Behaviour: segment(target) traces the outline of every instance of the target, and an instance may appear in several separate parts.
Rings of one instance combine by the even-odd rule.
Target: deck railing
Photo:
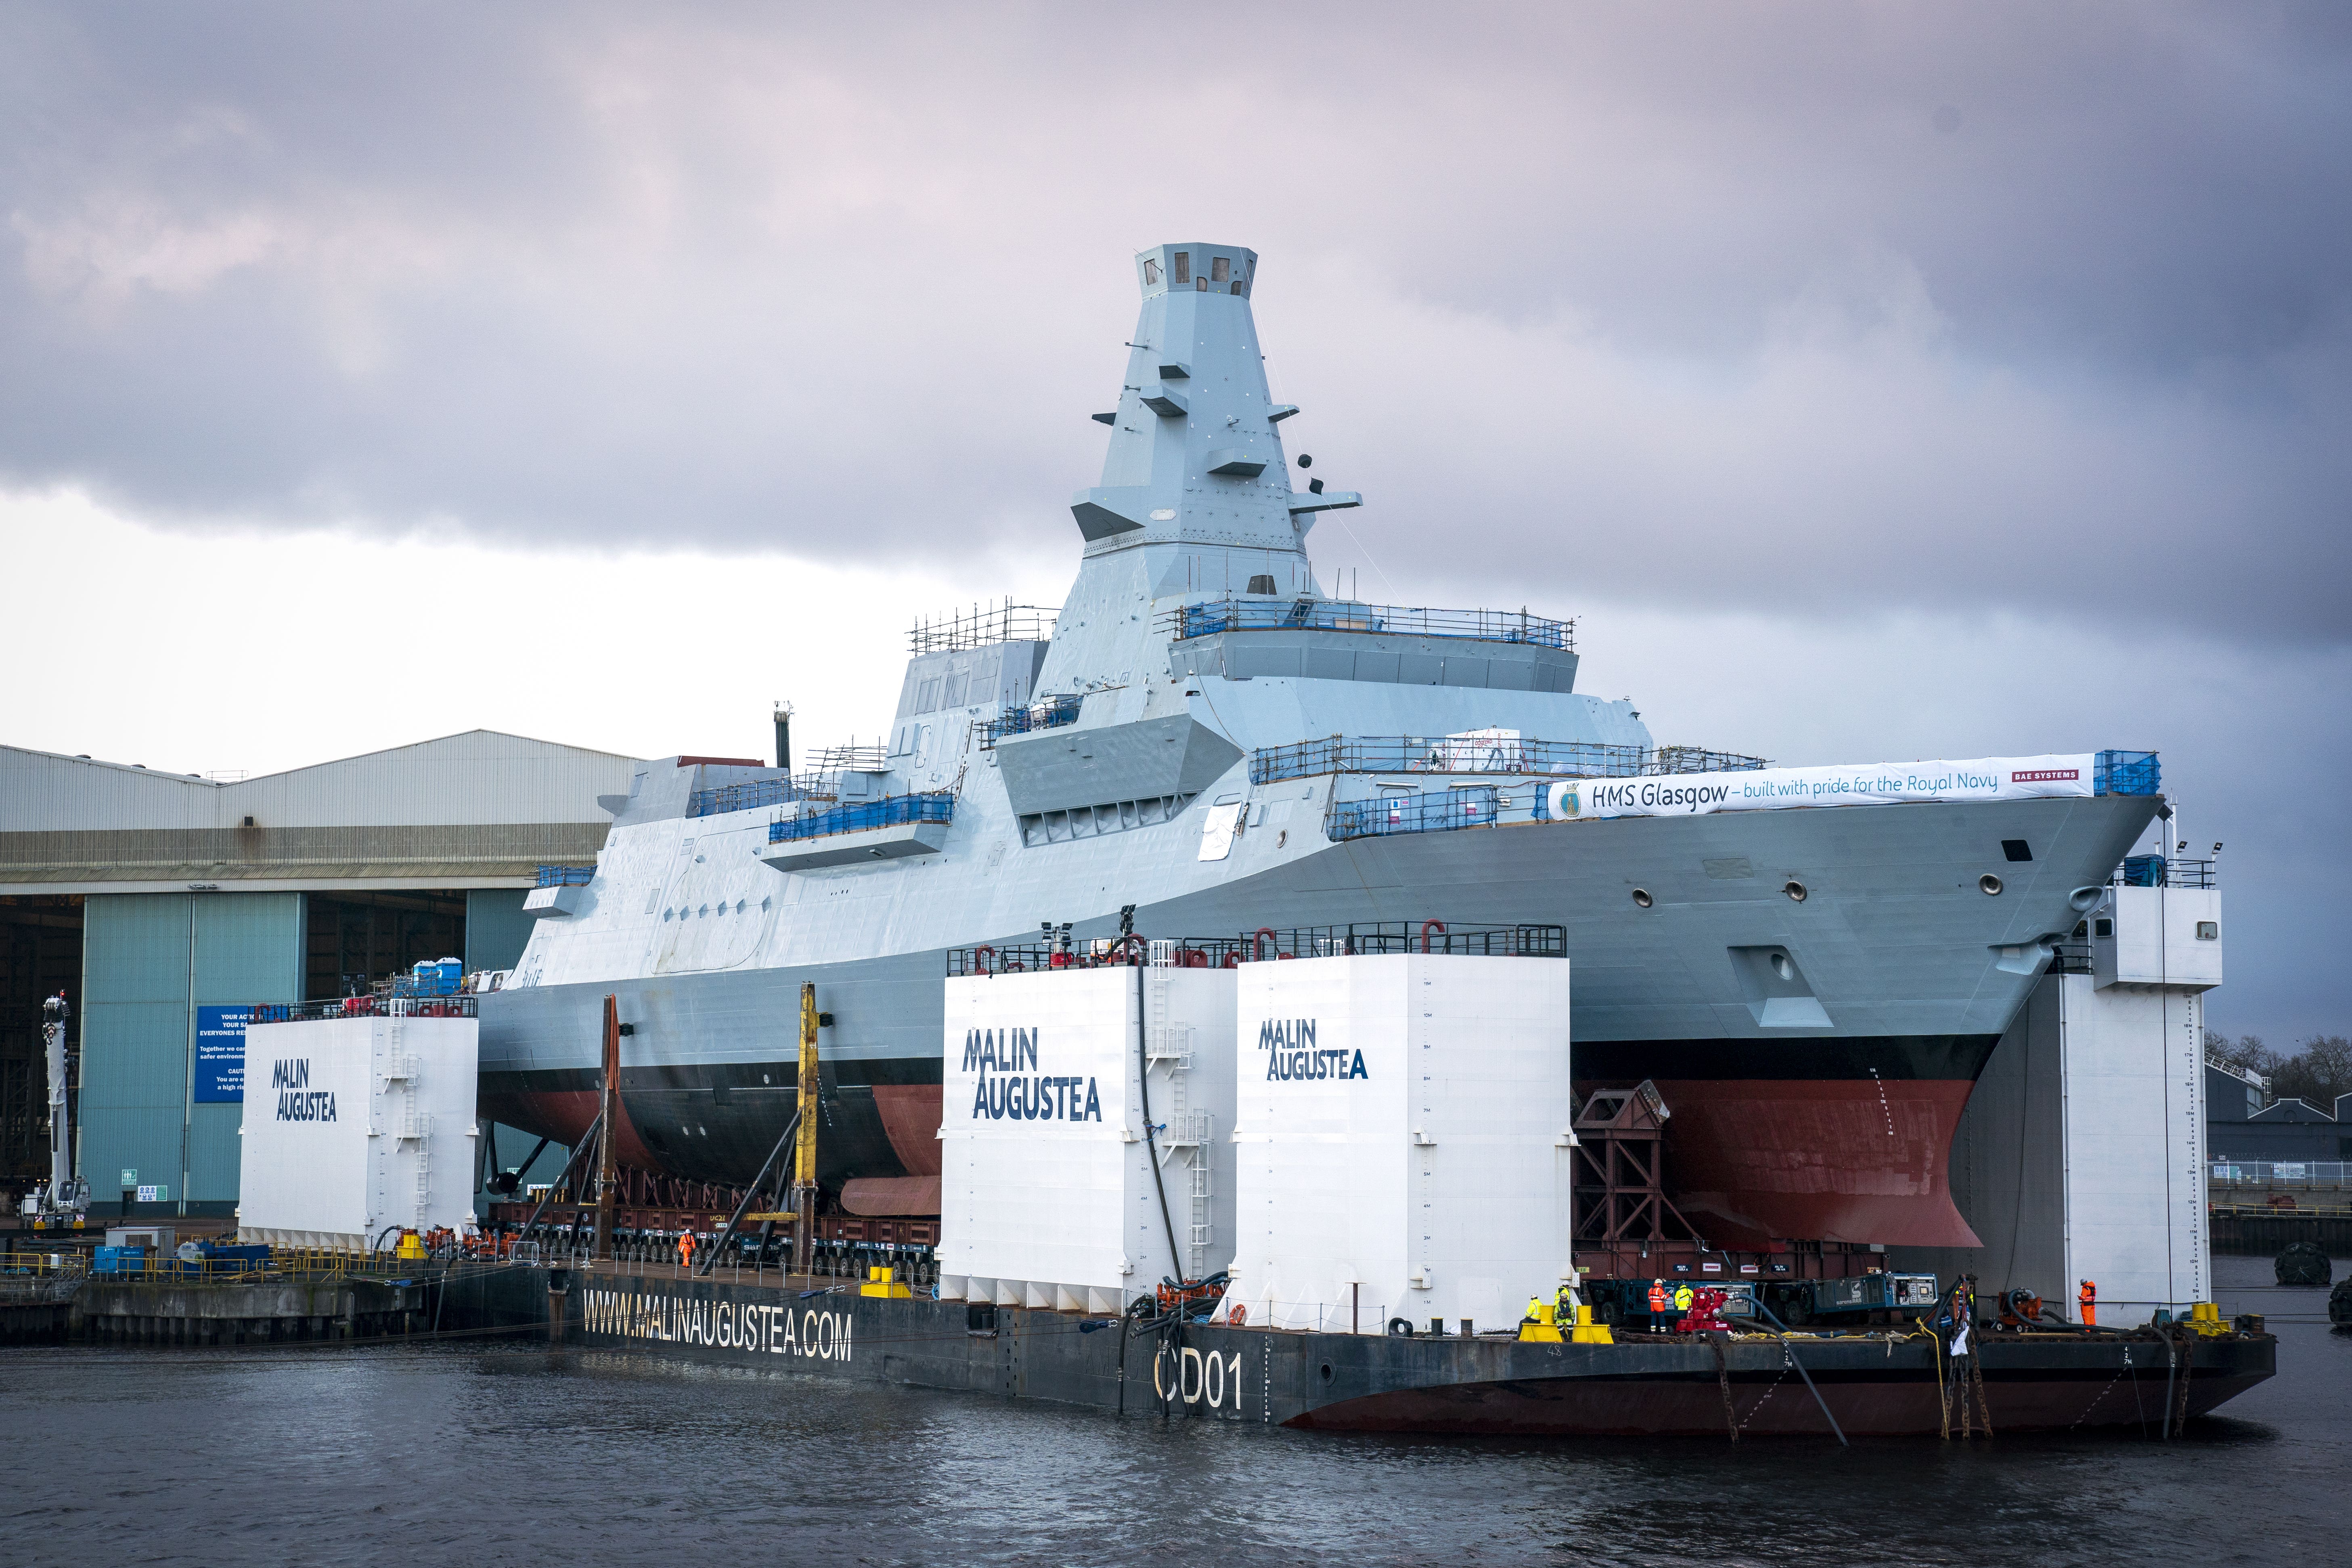
[[[919,619],[910,633],[910,651],[917,655],[937,652],[968,650],[1011,641],[1052,639],[1059,608],[1007,603],[979,606],[935,619]]]
[[[2126,858],[2111,878],[2110,886],[2212,889],[2216,885],[2216,862],[2211,859],[2193,859],[2148,855]]]
[[[1549,924],[1452,924],[1433,919],[1415,921],[1365,922],[1283,930],[1264,929],[1240,936],[1242,963],[1330,956],[1432,953],[1566,958],[1565,927]]]
[[[1395,634],[1534,645],[1572,651],[1574,622],[1535,616],[1525,610],[1447,609],[1421,606],[1379,605],[1352,601],[1308,598],[1263,599],[1236,597],[1182,605],[1163,617],[1161,627],[1179,640],[1228,632],[1298,629],[1378,634]]]
[[[687,816],[691,818],[784,804],[802,798],[802,791],[791,781],[780,778],[730,784],[691,793]]]
[[[2053,972],[2063,974],[2089,974],[2094,973],[2094,954],[2092,942],[2084,942],[2063,941],[2053,944]]]
[[[2160,767],[2157,752],[2104,749],[2095,758],[2095,793],[2099,795],[2155,795],[2160,792]]]
[[[1492,786],[1475,786],[1334,803],[1327,832],[1334,841],[1397,834],[1412,834],[1493,826],[1500,805],[1499,791]]]
[[[586,886],[593,881],[595,868],[592,866],[584,867],[561,866],[541,866],[537,868],[537,886],[541,888],[563,886]]]
[[[876,802],[845,805],[770,824],[769,843],[791,842],[910,823],[945,823],[951,820],[955,796],[951,793],[941,792],[893,796]]]
[[[1416,921],[1364,922],[1293,929],[1261,928],[1230,936],[1168,939],[1100,938],[1055,942],[1024,940],[948,950],[946,968],[950,977],[1129,966],[1226,969],[1248,963],[1318,957],[1418,952],[1556,957],[1567,956],[1564,926],[1532,924],[1497,925],[1451,924],[1434,919]]]
[[[1540,740],[1473,733],[1445,736],[1361,737],[1337,735],[1253,751],[1249,766],[1253,784],[1339,773],[1507,773],[1583,777],[1622,777],[1672,773],[1751,771],[1767,766],[1767,759],[1685,746],[1652,747]]]
[[[478,996],[469,994],[427,996],[367,995],[300,1002],[250,1004],[247,1008],[248,1026],[274,1023],[358,1017],[413,1017],[461,1018],[478,1016]]]
[[[980,728],[980,748],[991,749],[1003,737],[1072,724],[1078,719],[1083,697],[1078,694],[1055,694],[1024,706],[1006,707],[997,719],[986,721]]]

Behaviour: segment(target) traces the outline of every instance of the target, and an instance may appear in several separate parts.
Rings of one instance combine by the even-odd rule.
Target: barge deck
[[[1544,1436],[1889,1436],[1960,1432],[1959,1373],[1980,1374],[1978,1426],[1996,1433],[2126,1427],[2158,1433],[2219,1406],[2275,1373],[2275,1338],[2260,1331],[2202,1335],[2186,1330],[1990,1331],[1978,1334],[1973,1370],[1923,1329],[1832,1335],[1630,1335],[1610,1345],[1521,1342],[1508,1333],[1404,1337],[1198,1324],[1136,1329],[1123,1320],[911,1297],[877,1297],[828,1278],[694,1278],[661,1265],[501,1268],[474,1300],[509,1324],[541,1316],[563,1343],[790,1371],[838,1380],[1045,1400],[1101,1410],[1326,1431]]]

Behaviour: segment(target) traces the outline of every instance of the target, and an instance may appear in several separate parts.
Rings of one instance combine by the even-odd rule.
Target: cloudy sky
[[[1526,603],[1580,618],[1589,689],[1635,696],[1660,736],[1810,763],[2155,745],[2199,847],[2224,840],[2232,977],[2210,1010],[2233,1033],[2352,1032],[2352,863],[2330,809],[2352,755],[2352,9],[2337,5],[1963,5],[1160,7],[40,5],[0,7],[0,518],[15,629],[0,741],[184,769],[279,767],[482,723],[634,752],[761,749],[769,700],[791,696],[813,741],[882,728],[908,621],[982,596],[1057,601],[1075,563],[1067,494],[1093,481],[1135,308],[1129,253],[1168,237],[1226,238],[1263,255],[1254,302],[1291,443],[1368,505],[1314,536],[1318,563],[1414,602]]]

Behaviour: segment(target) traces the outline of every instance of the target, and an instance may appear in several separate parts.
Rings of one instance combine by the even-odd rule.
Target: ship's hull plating
[[[1572,1045],[1580,1082],[1656,1081],[1667,1100],[1672,1180],[1694,1218],[1729,1245],[1781,1237],[1916,1245],[1975,1245],[1945,1184],[1949,1140],[1979,1070],[2032,984],[2040,957],[2021,963],[2014,946],[2070,930],[2079,916],[2069,895],[2101,879],[2147,821],[2153,803],[2135,796],[1954,805],[1871,806],[1499,827],[1324,844],[1216,885],[1140,905],[1137,929],[1159,936],[1423,918],[1563,924],[1573,965]],[[826,1032],[820,1152],[828,1185],[862,1176],[936,1175],[944,961],[949,947],[1002,939],[1035,918],[1116,907],[1126,888],[1051,889],[1086,845],[1031,848],[1042,883],[1018,902],[1001,896],[940,944],[880,956],[530,986],[485,998],[484,1113],[559,1139],[575,1139],[593,1115],[595,1048],[604,995],[615,993],[636,1030],[623,1053],[624,1155],[702,1179],[748,1181],[764,1160],[794,1105],[793,1059],[800,984],[813,982],[837,1024]],[[1795,956],[1828,1026],[1765,1028],[1732,952],[1757,946]],[[1128,836],[1171,835],[1178,849],[1198,839],[1191,816]],[[2001,858],[2007,838],[2032,842],[2032,863]],[[1987,896],[1978,878],[1996,866],[2005,890]],[[1097,913],[1078,934],[1107,934],[1111,920]],[[834,885],[893,871],[838,872]]]

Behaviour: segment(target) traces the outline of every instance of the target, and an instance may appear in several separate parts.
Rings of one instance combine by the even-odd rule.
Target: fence
[[[1162,619],[1162,627],[1181,640],[1231,631],[1307,629],[1377,634],[1385,633],[1536,645],[1572,651],[1574,620],[1555,620],[1521,611],[1460,610],[1370,605],[1357,602],[1311,599],[1271,600],[1236,598],[1183,605]]]
[[[877,802],[839,806],[769,825],[769,843],[783,843],[909,823],[946,823],[952,819],[954,795],[941,792],[887,797]]]
[[[1411,834],[1493,826],[1499,806],[1499,792],[1491,786],[1452,789],[1333,804],[1327,833],[1335,841],[1395,834]]]
[[[2352,1185],[2352,1162],[2215,1162],[2210,1166],[2210,1182],[2217,1188],[2224,1186],[2342,1188]]]
[[[1354,737],[1336,735],[1254,751],[1250,761],[1250,782],[1259,784],[1337,773],[1467,773],[1588,777],[1620,777],[1692,773],[1752,771],[1767,766],[1767,759],[1686,746],[1646,747],[1591,742],[1565,742],[1504,735],[1469,733],[1441,736]]]

